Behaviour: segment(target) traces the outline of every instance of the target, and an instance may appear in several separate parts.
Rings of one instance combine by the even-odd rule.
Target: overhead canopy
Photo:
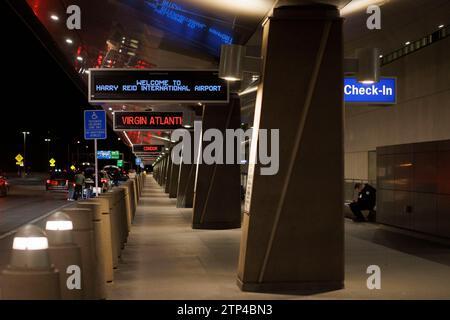
[[[369,45],[381,48],[382,53],[389,52],[398,48],[402,43],[428,33],[439,24],[448,22],[449,0],[318,0],[314,1],[286,0],[113,0],[106,1],[75,0],[68,3],[58,0],[25,0],[35,15],[48,32],[56,45],[83,82],[87,83],[87,69],[92,68],[179,68],[202,69],[217,68],[221,44],[245,44],[256,53],[261,44],[260,34],[261,23],[274,6],[317,3],[323,3],[337,6],[345,18],[344,29],[346,55],[351,54],[355,48]],[[108,111],[110,120],[114,111],[150,110],[154,111],[173,110],[189,110],[198,116],[201,114],[201,106],[194,104],[159,104],[137,103],[133,104],[105,103],[99,105]],[[126,134],[119,132],[123,142],[130,146],[134,144],[170,143],[169,131],[130,131]],[[365,23],[367,18],[366,7],[372,4],[380,5],[382,9],[382,30],[368,30]],[[81,9],[81,30],[69,30],[66,26],[66,5],[78,5]]]

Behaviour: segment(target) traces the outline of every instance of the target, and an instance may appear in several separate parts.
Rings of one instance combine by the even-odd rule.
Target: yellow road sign
[[[16,165],[23,166],[23,161],[18,161],[17,160]]]
[[[77,170],[75,169],[77,168],[73,165],[69,168],[73,171]]]
[[[18,162],[22,162],[23,158],[24,159],[22,155],[20,154],[18,154],[15,158],[16,161]]]
[[[51,167],[55,167],[56,160],[52,158],[52,159],[49,160],[50,166]]]

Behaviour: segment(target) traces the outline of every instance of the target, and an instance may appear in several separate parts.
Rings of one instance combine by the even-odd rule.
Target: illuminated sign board
[[[113,122],[113,129],[119,131],[131,131],[138,130],[143,131],[148,130],[175,129],[183,127],[183,112],[133,112],[119,111],[114,113]]]
[[[142,145],[133,145],[133,152],[136,153],[157,153],[161,152],[164,146],[162,145],[144,145],[140,144]]]
[[[104,151],[100,150],[98,151],[97,152],[97,159],[102,160],[106,160],[111,159],[111,152],[109,151]]]
[[[208,103],[226,103],[229,99],[229,93],[228,82],[219,78],[217,70],[185,70],[127,69],[90,69],[89,76],[89,101],[95,103],[100,102],[121,103],[144,102],[163,102],[186,103],[195,103],[199,102]]]
[[[119,151],[111,151],[111,159],[112,159],[116,160],[120,158],[120,154]]]
[[[98,151],[97,152],[97,159],[101,160],[105,160],[114,159],[114,160],[119,159],[120,155],[119,151],[106,151],[100,150]]]
[[[84,113],[84,134],[86,140],[105,139],[107,138],[107,129],[106,112],[103,110],[86,110]]]
[[[353,77],[346,77],[344,80],[344,102],[349,103],[374,104],[396,104],[396,78],[386,77],[382,77],[379,82],[371,84],[366,84],[360,83]]]
[[[157,158],[157,157],[161,155],[159,154],[145,154],[139,153],[141,154],[135,154],[135,156],[143,159],[148,158]]]

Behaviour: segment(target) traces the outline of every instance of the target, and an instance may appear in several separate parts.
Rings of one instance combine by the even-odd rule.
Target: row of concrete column
[[[329,5],[306,5],[300,1],[288,0],[275,8],[263,26],[262,57],[262,67],[255,105],[254,130],[265,129],[270,130],[279,129],[279,171],[274,175],[263,175],[260,170],[263,166],[257,161],[258,149],[258,136],[254,135],[251,143],[250,162],[257,163],[249,167],[238,270],[238,284],[245,291],[319,291],[343,288],[344,273],[343,176],[343,53],[342,20],[336,7]],[[166,156],[155,165],[155,177],[171,197],[177,197],[177,207],[193,207],[192,227],[197,228],[232,228],[241,226],[241,215],[239,193],[239,165],[174,165]],[[203,117],[203,131],[209,128],[237,128],[239,124],[239,102],[234,97],[228,105],[205,106]]]
[[[153,176],[158,183],[171,198],[177,198],[176,206],[180,208],[193,208],[192,227],[198,229],[220,229],[239,228],[241,224],[240,166],[238,163],[232,164],[215,164],[211,165],[194,163],[194,155],[191,151],[190,165],[182,160],[181,164],[173,163],[170,155],[171,151],[164,155],[154,166]],[[240,129],[240,108],[239,99],[233,95],[230,103],[219,105],[205,105],[202,120],[202,131],[212,128],[219,130],[225,135],[225,129]],[[194,150],[194,135],[191,130],[191,150]],[[224,150],[224,159],[226,156],[226,150]],[[206,145],[200,146],[203,150]],[[187,156],[182,153],[182,157]]]

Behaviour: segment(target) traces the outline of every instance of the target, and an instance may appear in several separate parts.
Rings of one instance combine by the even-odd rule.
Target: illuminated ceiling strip
[[[154,135],[154,136],[151,137],[154,138],[166,141],[171,142],[171,140],[167,138]]]
[[[238,93],[239,96],[241,96],[257,91],[258,87],[259,86],[252,86],[254,87],[250,87],[246,89],[241,92]]]
[[[340,10],[340,14],[343,16],[354,13],[355,12],[367,9],[370,5],[376,5],[380,6],[385,4],[388,1],[384,0],[353,0],[346,5],[341,9]]]
[[[133,144],[129,138],[126,131],[123,131],[124,134],[127,140],[131,147],[133,147]]]

